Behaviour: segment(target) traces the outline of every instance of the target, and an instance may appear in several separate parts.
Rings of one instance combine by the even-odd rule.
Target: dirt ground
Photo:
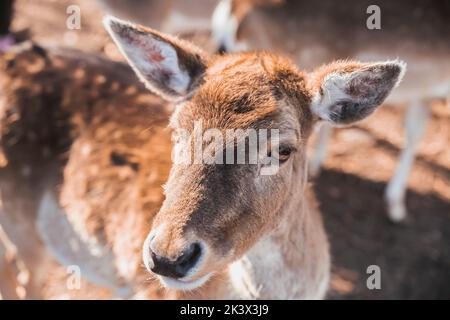
[[[387,219],[383,198],[383,193],[386,183],[393,173],[398,155],[404,141],[402,122],[404,110],[401,106],[384,106],[370,119],[351,128],[335,130],[324,169],[313,182],[322,210],[331,245],[333,264],[333,274],[329,299],[450,299],[450,108],[437,103],[431,109],[432,114],[425,137],[420,146],[418,159],[415,163],[408,185],[407,203],[409,211],[408,219],[402,224],[393,224]],[[29,1],[19,0],[16,6],[15,31],[28,31],[31,37],[40,43],[75,47],[82,50],[103,53],[113,59],[122,59],[114,47],[101,26],[101,11],[95,1],[81,0],[62,1],[50,0]],[[81,5],[82,29],[69,31],[65,27],[66,9],[69,4]],[[100,289],[85,285],[88,289],[73,296],[68,296],[52,287],[47,296],[61,298],[86,298],[109,297]],[[378,265],[381,269],[381,290],[369,290],[366,285],[367,274],[366,270],[369,265]],[[58,283],[60,270],[56,268],[51,282]],[[200,44],[205,43],[204,34],[193,35]]]

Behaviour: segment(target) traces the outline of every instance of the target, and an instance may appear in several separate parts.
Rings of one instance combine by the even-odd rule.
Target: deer
[[[1,145],[7,165],[30,164],[38,182],[36,214],[31,216],[44,244],[61,264],[80,266],[83,275],[92,281],[122,291],[121,297],[194,299],[321,299],[325,297],[330,276],[330,260],[329,245],[319,208],[308,180],[306,145],[316,122],[323,120],[336,125],[350,124],[371,115],[403,78],[406,65],[400,60],[375,62],[335,61],[309,72],[301,71],[287,57],[263,51],[209,55],[191,42],[113,17],[105,17],[104,25],[136,75],[122,63],[71,50],[31,48],[4,58],[0,80],[4,88],[0,101],[3,112]],[[231,146],[246,137],[246,129],[279,130],[279,138],[272,141],[270,151],[263,148],[262,158],[276,158],[279,165],[273,175],[261,175],[262,169],[273,164],[265,162],[234,164],[185,163],[177,151],[191,142],[178,138],[182,130],[192,133],[197,120],[202,120],[202,130],[244,129]],[[44,116],[41,122],[27,120],[30,115]],[[29,163],[30,155],[37,157],[36,163]],[[26,134],[11,134],[24,130]]]
[[[403,221],[407,216],[405,198],[408,180],[420,142],[426,129],[430,103],[434,101],[450,101],[450,77],[449,42],[444,40],[450,31],[448,20],[450,9],[447,1],[438,1],[430,5],[422,1],[398,1],[394,3],[387,1],[378,1],[375,9],[370,1],[348,1],[341,3],[327,0],[316,2],[281,0],[250,0],[246,1],[222,0],[216,8],[212,18],[212,35],[219,52],[254,49],[259,50],[276,50],[284,53],[293,59],[296,63],[308,69],[334,59],[354,59],[365,61],[380,59],[392,59],[400,56],[408,63],[409,71],[402,84],[385,102],[390,105],[406,106],[404,124],[406,141],[400,153],[397,167],[385,190],[388,217],[394,222]],[[313,176],[318,174],[326,156],[326,148],[333,128],[325,122],[318,126],[318,136],[310,162],[310,171]],[[368,30],[366,21],[376,8],[380,10],[381,29]]]
[[[177,104],[170,120],[170,126],[175,133],[174,148],[182,148],[186,141],[177,141],[176,132],[181,128],[192,131],[195,120],[202,119],[205,127],[224,129],[237,127],[262,129],[279,128],[278,156],[281,166],[275,176],[262,176],[258,174],[260,165],[229,166],[225,165],[173,165],[164,188],[166,197],[160,210],[152,222],[152,226],[142,248],[145,267],[155,273],[165,287],[181,290],[193,290],[207,284],[215,292],[221,292],[220,298],[251,298],[320,299],[325,295],[329,277],[330,260],[325,232],[315,201],[307,183],[306,143],[316,121],[320,119],[339,125],[352,123],[368,116],[380,105],[402,78],[405,71],[405,64],[400,61],[365,63],[345,61],[335,62],[317,69],[309,74],[298,70],[293,63],[281,56],[265,52],[235,53],[211,58],[191,44],[162,33],[112,17],[107,17],[104,21],[106,28],[132,68],[151,91]],[[222,291],[224,279],[234,288],[230,291]]]

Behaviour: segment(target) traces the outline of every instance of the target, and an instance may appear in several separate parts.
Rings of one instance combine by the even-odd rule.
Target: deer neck
[[[224,271],[215,275],[203,288],[195,293],[179,294],[178,298],[203,299],[322,299],[327,291],[330,273],[330,260],[328,243],[320,214],[316,208],[316,202],[311,189],[306,181],[306,177],[298,178],[304,182],[290,196],[291,201],[284,206],[280,214],[283,218],[276,229],[262,238],[245,254],[238,260],[234,262]]]
[[[330,263],[328,243],[320,214],[316,208],[316,204],[311,190],[305,182],[292,196],[293,201],[285,206],[282,220],[276,230],[259,240],[254,247],[241,258],[229,267],[228,275],[232,288],[232,298],[257,299],[320,299],[324,297],[328,286],[330,270]]]

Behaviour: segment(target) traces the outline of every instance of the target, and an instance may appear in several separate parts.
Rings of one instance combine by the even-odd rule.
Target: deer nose
[[[158,255],[151,251],[151,258],[153,262],[153,267],[150,268],[151,271],[159,275],[178,279],[185,277],[192,268],[196,265],[199,260],[201,256],[202,252],[201,246],[197,243],[192,243],[194,244],[189,245],[176,260],[171,260],[163,256]]]
[[[217,53],[219,54],[223,54],[227,53],[228,50],[227,49],[225,45],[226,44],[221,43],[218,47],[217,49]]]

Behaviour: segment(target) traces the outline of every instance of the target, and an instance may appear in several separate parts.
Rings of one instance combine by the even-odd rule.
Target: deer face
[[[202,285],[213,273],[221,271],[251,248],[257,241],[278,227],[295,199],[301,198],[306,179],[306,143],[315,121],[323,120],[345,125],[370,115],[386,97],[402,76],[404,66],[398,62],[371,63],[367,64],[340,62],[321,67],[312,73],[303,73],[284,58],[266,53],[243,53],[208,58],[201,50],[175,38],[112,18],[106,18],[105,26],[133,68],[150,90],[178,104],[170,123],[173,130],[173,166],[164,189],[166,198],[152,225],[143,249],[144,261],[148,269],[157,274],[164,286],[181,289],[192,289]],[[245,155],[239,164],[238,153],[243,150]]]

